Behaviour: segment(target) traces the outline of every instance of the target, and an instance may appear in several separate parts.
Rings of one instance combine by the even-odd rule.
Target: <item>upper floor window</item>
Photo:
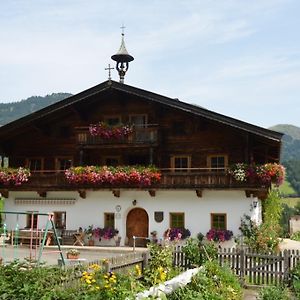
[[[129,120],[130,124],[131,124],[135,125],[139,127],[143,127],[148,123],[147,119],[147,115],[143,114],[137,114],[135,115],[131,115],[129,116]]]
[[[115,217],[114,213],[110,213],[106,212],[105,214],[104,212],[104,228],[115,228]]]
[[[171,159],[171,168],[176,171],[188,171],[188,170],[191,166],[191,157],[189,156],[172,156]]]
[[[109,157],[104,157],[103,160],[104,165],[108,166],[112,166],[115,167],[119,165],[120,165],[120,157],[118,156],[107,156]]]
[[[227,215],[223,213],[211,213],[211,229],[215,229],[220,230],[218,229],[225,230],[227,229]]]
[[[215,171],[224,171],[228,164],[228,156],[226,155],[211,155],[209,156],[208,157],[208,162],[207,160],[208,166],[208,167]]]
[[[56,170],[61,170],[59,171],[68,169],[71,167],[72,167],[73,163],[72,162],[72,158],[68,157],[57,157],[56,160],[55,165],[56,163]]]
[[[176,213],[172,212],[171,214],[170,212],[170,228],[185,228],[185,222],[184,213]]]
[[[114,126],[120,124],[121,124],[121,117],[119,116],[106,116],[108,117],[104,117],[104,122],[108,124],[110,126]]]
[[[28,158],[26,161],[26,166],[32,171],[39,171],[44,169],[44,159],[42,158]]]

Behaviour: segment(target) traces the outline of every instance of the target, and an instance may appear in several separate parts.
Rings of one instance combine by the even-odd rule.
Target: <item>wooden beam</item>
[[[112,192],[114,196],[119,198],[120,196],[120,190],[112,190]]]
[[[38,193],[40,197],[46,198],[47,194],[47,191],[40,190],[36,192]]]
[[[154,190],[150,190],[148,191],[151,197],[155,197],[156,195],[156,191]]]
[[[5,189],[1,190],[0,189],[0,193],[4,198],[8,198],[9,196],[9,190]]]
[[[201,189],[197,189],[196,192],[197,197],[202,198],[202,190]]]
[[[78,190],[79,195],[82,199],[86,199],[86,190]]]

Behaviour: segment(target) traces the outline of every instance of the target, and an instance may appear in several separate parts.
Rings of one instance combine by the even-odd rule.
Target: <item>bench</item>
[[[20,245],[25,244],[30,244],[31,238],[32,240],[32,244],[36,245],[34,244],[40,245],[43,239],[44,235],[45,232],[42,230],[33,230],[33,231],[29,229],[20,229],[18,232],[14,231],[12,231],[11,236],[11,243],[13,246],[17,239]],[[48,232],[49,236],[51,237],[53,233],[52,232]]]

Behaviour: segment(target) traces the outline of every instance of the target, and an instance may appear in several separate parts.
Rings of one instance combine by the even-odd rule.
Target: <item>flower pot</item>
[[[67,259],[78,259],[79,257],[78,253],[77,255],[73,254],[67,254]]]
[[[89,239],[88,242],[88,246],[94,246],[95,244],[94,240],[93,239]]]

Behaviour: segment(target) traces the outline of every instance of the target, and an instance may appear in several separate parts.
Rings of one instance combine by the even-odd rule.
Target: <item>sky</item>
[[[121,40],[121,25],[125,25],[125,42],[127,50],[135,59],[131,62],[124,83],[186,102],[198,105],[225,115],[267,128],[276,124],[292,124],[300,127],[300,0],[294,0],[127,0],[106,1],[102,0],[0,0],[0,102],[14,102],[36,95],[42,96],[57,92],[69,92],[75,94],[109,79],[105,69],[109,64],[114,65],[110,57],[118,51]],[[117,72],[112,70],[112,80],[119,80]]]

